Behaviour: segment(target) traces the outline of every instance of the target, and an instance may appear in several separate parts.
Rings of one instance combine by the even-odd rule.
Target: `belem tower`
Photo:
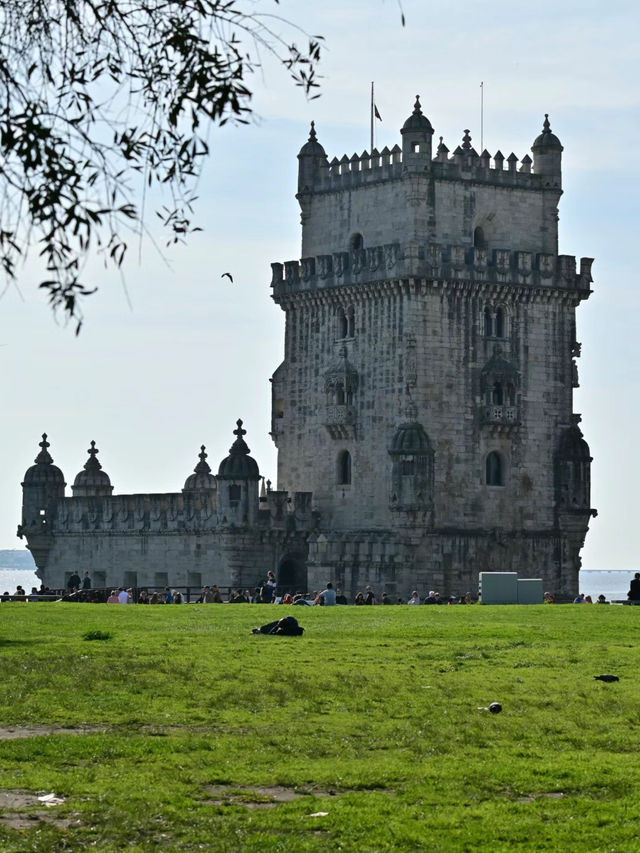
[[[539,577],[556,596],[576,595],[581,552],[590,519],[590,453],[572,406],[581,346],[576,337],[575,308],[590,295],[592,260],[558,253],[558,206],[562,193],[562,147],[547,118],[528,155],[477,153],[467,130],[452,155],[442,139],[434,150],[432,126],[418,100],[401,129],[401,145],[329,160],[313,128],[298,155],[298,191],[302,228],[302,259],[272,264],[272,299],[286,314],[284,358],[272,376],[272,437],[278,449],[277,489],[262,479],[239,420],[230,451],[212,474],[204,447],[182,490],[167,494],[116,495],[92,441],[87,461],[66,496],[64,474],[54,464],[45,435],[34,465],[25,474],[20,528],[46,585],[62,587],[72,571],[91,571],[95,586],[192,585],[253,586],[272,568],[282,589],[312,591],[330,580],[352,595],[367,584],[396,595],[433,587],[448,595],[476,590],[480,571],[517,571],[520,577]]]

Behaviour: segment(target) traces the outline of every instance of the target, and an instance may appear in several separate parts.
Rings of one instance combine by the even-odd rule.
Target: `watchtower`
[[[592,514],[589,497],[589,452],[573,411],[573,388],[577,386],[575,308],[590,295],[592,259],[558,254],[558,206],[562,193],[562,147],[547,118],[528,155],[477,153],[468,129],[451,156],[442,136],[433,154],[433,128],[418,98],[401,131],[401,145],[329,160],[313,126],[299,154],[298,190],[302,227],[302,259],[272,264],[273,298],[286,314],[284,360],[273,375],[272,437],[278,449],[278,489],[312,491],[321,526],[310,541],[309,576],[312,587],[330,578],[353,591],[368,582],[386,585],[388,592],[421,582],[450,594],[476,588],[479,571],[518,571],[520,576],[544,577],[555,590],[571,595],[577,588],[580,550]]]

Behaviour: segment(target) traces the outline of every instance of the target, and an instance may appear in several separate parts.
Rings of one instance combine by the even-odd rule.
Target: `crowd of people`
[[[251,589],[234,589],[224,592],[215,584],[204,587],[194,603],[242,603],[251,604],[260,603],[307,606],[323,606],[348,605],[361,606],[402,604],[415,605],[437,605],[474,604],[477,600],[471,594],[442,596],[438,591],[432,590],[421,596],[418,590],[413,590],[408,598],[394,597],[384,591],[378,596],[370,586],[357,592],[351,600],[329,581],[324,589],[310,593],[279,591],[274,572],[270,570],[261,584]],[[68,578],[66,590],[51,589],[42,584],[39,589],[33,587],[28,595],[20,584],[12,596],[7,590],[0,597],[0,602],[19,601],[43,601],[59,599],[116,604],[183,604],[189,599],[178,590],[167,587],[162,591],[152,591],[121,587],[110,590],[93,590],[90,572],[85,572],[82,578],[75,572]],[[640,571],[630,583],[630,588],[627,594],[628,603],[640,605]],[[592,596],[581,593],[572,601],[577,604],[611,604],[602,593],[594,603]],[[557,601],[551,592],[544,592],[544,603],[552,604]]]

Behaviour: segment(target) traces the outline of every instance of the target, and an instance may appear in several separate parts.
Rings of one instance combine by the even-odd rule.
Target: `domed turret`
[[[102,467],[96,456],[99,452],[95,445],[95,441],[92,440],[88,450],[89,458],[85,464],[83,470],[79,472],[74,481],[72,488],[73,497],[85,497],[110,496],[113,490],[108,474],[102,470]]]
[[[563,431],[558,442],[558,450],[555,459],[556,498],[558,508],[574,510],[590,510],[590,465],[591,459],[589,447],[579,427],[580,415],[572,415],[572,424]]]
[[[390,506],[392,510],[431,510],[433,502],[434,452],[429,438],[423,426],[417,420],[417,408],[410,400],[406,412],[407,420],[396,428],[388,449],[392,461]]]
[[[563,147],[557,136],[552,133],[547,113],[545,119],[542,132],[535,140],[532,146],[534,173],[545,176],[548,180],[545,181],[545,185],[561,188],[561,163]]]
[[[319,179],[321,174],[321,170],[323,166],[328,166],[326,153],[323,147],[317,140],[315,129],[315,124],[312,120],[309,137],[308,141],[302,146],[298,155],[299,164],[298,185],[298,192],[303,192],[312,189]]]
[[[234,433],[237,437],[229,452],[229,456],[221,461],[218,472],[218,490],[217,505],[218,517],[221,524],[240,525],[251,525],[257,521],[259,501],[258,493],[259,471],[257,463],[249,455],[249,449],[243,438],[246,432],[242,427],[243,422],[239,419]]]
[[[184,485],[183,492],[189,492],[205,490],[215,490],[217,487],[215,476],[211,474],[211,469],[206,460],[207,456],[204,445],[202,445],[198,463],[194,469],[194,473],[188,476]]]
[[[247,431],[242,428],[243,422],[240,418],[237,422],[237,429],[232,432],[237,436],[236,440],[229,450],[229,455],[221,461],[218,472],[218,479],[232,480],[239,479],[249,479],[257,481],[260,479],[258,466],[255,460],[249,456],[250,450],[243,438]]]
[[[47,449],[51,446],[47,441],[47,433],[42,434],[42,440],[39,444],[41,450],[35,459],[35,464],[25,472],[23,486],[47,486],[62,487],[63,494],[65,485],[64,476],[62,472],[57,466],[53,465],[53,459]]]
[[[401,130],[402,142],[403,167],[404,171],[422,172],[428,170],[431,162],[433,129],[430,122],[422,112],[419,98],[417,94],[413,112],[405,122]]]

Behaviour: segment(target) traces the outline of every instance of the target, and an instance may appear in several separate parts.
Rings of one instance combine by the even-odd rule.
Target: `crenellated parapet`
[[[473,281],[578,291],[587,296],[590,292],[592,258],[581,258],[578,270],[575,256],[496,249],[490,250],[460,245],[395,243],[348,252],[340,252],[281,263],[272,263],[272,286],[274,300],[291,293],[334,288],[371,282],[408,277]]]

